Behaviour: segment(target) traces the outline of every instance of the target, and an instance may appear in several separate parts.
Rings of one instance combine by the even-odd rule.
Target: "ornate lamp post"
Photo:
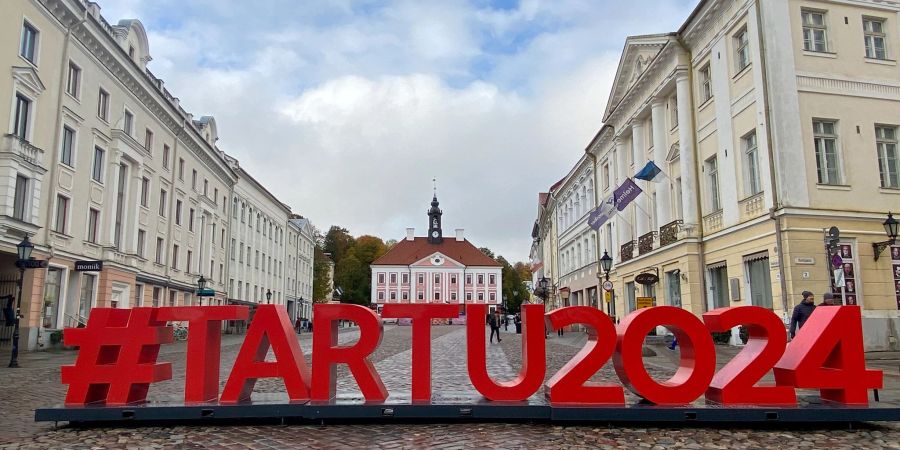
[[[267,304],[269,304],[271,300],[272,294],[271,290],[269,289],[267,289],[266,296]]]
[[[603,255],[600,259],[600,266],[603,272],[604,277],[604,281],[609,282],[609,273],[613,264],[613,259],[609,256],[606,250]],[[612,306],[612,302],[608,302],[607,305],[608,314],[611,318],[613,315]]]
[[[17,357],[18,357],[20,330],[21,306],[21,301],[24,275],[26,267],[25,264],[31,257],[34,246],[30,241],[27,233],[25,237],[17,246],[17,255],[18,259],[16,265],[19,269],[19,277],[17,281],[17,296],[11,354],[11,359],[8,367],[13,368],[19,368]]]
[[[559,292],[560,294],[561,299],[563,303],[562,307],[568,306],[568,300],[570,296],[571,293],[569,289],[563,289],[561,288]]]
[[[198,295],[200,306],[202,306],[202,298],[203,298],[201,294],[203,293],[206,287],[207,283],[207,281],[203,275],[201,274],[198,280],[197,279],[198,291]]]
[[[873,243],[874,255],[875,262],[877,261],[881,253],[887,248],[895,244],[897,240],[898,232],[898,221],[894,219],[891,212],[889,212],[888,216],[883,225],[885,232],[888,237],[887,241]]]

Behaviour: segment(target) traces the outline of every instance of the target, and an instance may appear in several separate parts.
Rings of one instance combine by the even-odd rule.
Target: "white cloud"
[[[219,147],[240,159],[241,164],[280,198],[323,229],[338,223],[356,234],[375,234],[386,239],[402,237],[406,226],[415,226],[423,233],[433,177],[437,179],[446,232],[463,227],[475,245],[486,246],[514,261],[527,258],[538,193],[563,176],[601,126],[600,121],[625,35],[673,31],[687,15],[696,0],[570,1],[523,0],[508,10],[461,2],[296,2],[292,1],[240,2],[156,0],[105,1],[103,12],[112,24],[122,17],[140,17],[150,34],[151,68],[194,115],[215,115],[220,131]],[[655,20],[646,21],[646,9],[653,7]]]

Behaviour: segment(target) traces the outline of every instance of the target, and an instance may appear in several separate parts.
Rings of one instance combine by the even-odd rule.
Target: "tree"
[[[523,281],[530,280],[531,278],[531,264],[520,261],[512,265],[513,267],[519,275],[519,279]]]
[[[319,244],[316,244],[314,251],[314,262],[313,267],[314,271],[313,288],[313,298],[314,302],[324,302],[330,295],[332,290],[329,269],[330,261]]]
[[[487,256],[493,259],[497,259],[495,257],[495,255],[490,249],[485,247],[482,247],[478,249]]]
[[[330,254],[335,264],[339,264],[349,250],[354,246],[355,240],[349,233],[347,229],[333,224],[330,228],[324,239],[323,251]]]

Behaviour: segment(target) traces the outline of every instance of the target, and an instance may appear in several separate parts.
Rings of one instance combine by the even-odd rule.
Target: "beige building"
[[[215,119],[207,116],[195,119],[146,67],[151,58],[147,34],[139,20],[124,20],[112,25],[102,17],[97,3],[80,0],[17,0],[5,2],[0,21],[0,66],[7,68],[0,77],[0,103],[10,106],[0,109],[0,122],[8,126],[0,142],[0,295],[15,294],[16,246],[27,234],[35,246],[33,257],[48,261],[48,268],[25,271],[22,312],[22,348],[32,349],[47,345],[64,326],[77,326],[88,318],[91,308],[201,304],[196,292],[198,279],[203,276],[216,295],[202,304],[225,304],[229,272],[229,237],[241,235],[238,231],[229,232],[233,195],[246,177],[235,161],[216,148],[218,134]],[[267,252],[266,278],[252,281],[275,292],[274,301],[282,303],[285,283],[282,273],[284,245]],[[281,243],[290,210],[275,200],[283,209],[269,217],[274,228],[264,232]],[[81,271],[75,261],[102,261],[102,270]],[[8,345],[10,323],[0,323],[0,346]]]
[[[873,244],[887,239],[882,223],[900,206],[900,160],[896,143],[900,118],[900,75],[895,60],[900,47],[900,3],[873,1],[703,0],[676,33],[628,37],[604,115],[604,125],[585,150],[595,157],[598,192],[601,199],[652,160],[667,176],[661,183],[636,180],[644,192],[629,207],[598,231],[599,254],[606,250],[614,259],[615,313],[619,318],[637,308],[637,297],[653,297],[656,305],[676,305],[698,314],[722,306],[757,305],[772,309],[787,320],[803,289],[813,291],[819,301],[823,293],[835,291],[843,303],[862,306],[867,349],[897,348],[899,296],[895,277],[900,280],[900,250],[887,249],[876,261]],[[825,231],[834,225],[841,230],[836,251],[842,255],[847,287],[834,289]],[[635,275],[648,272],[660,275],[658,283],[645,286],[635,283]]]
[[[288,242],[286,262],[286,286],[285,290],[288,303],[289,311],[295,312],[295,316],[307,320],[312,319],[313,289],[313,275],[315,240],[315,231],[309,219],[296,215],[292,215],[287,225]]]

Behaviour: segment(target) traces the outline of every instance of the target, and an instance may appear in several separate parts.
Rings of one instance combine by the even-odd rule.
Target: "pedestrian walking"
[[[504,331],[508,331],[508,327],[509,321],[507,316],[503,316],[503,323]]]
[[[491,331],[490,337],[490,341],[492,344],[494,335],[496,332],[498,343],[502,341],[499,333],[500,325],[502,320],[500,316],[499,310],[495,310],[494,314],[489,318],[489,324]]]
[[[813,292],[808,291],[803,291],[802,294],[803,299],[800,304],[796,305],[793,311],[789,327],[790,337],[793,339],[797,330],[801,328],[812,314],[815,308]]]
[[[673,338],[672,342],[666,347],[673,352],[676,348],[678,344],[677,341],[677,336],[674,336],[673,334]]]
[[[295,327],[296,331],[299,334],[301,332],[302,328],[302,320],[299,316],[296,320],[294,327]]]

